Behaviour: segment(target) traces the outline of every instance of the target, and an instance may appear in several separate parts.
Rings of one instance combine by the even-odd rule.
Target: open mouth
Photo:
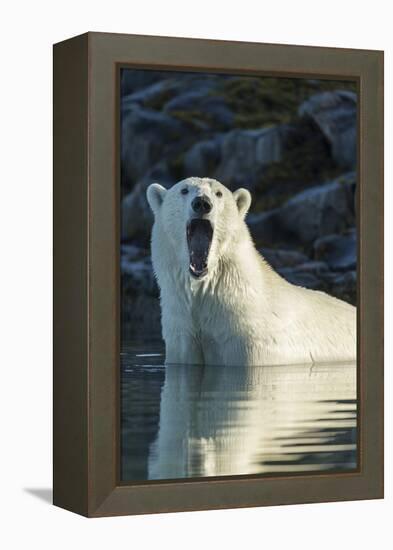
[[[207,274],[208,268],[207,262],[213,235],[213,229],[209,220],[196,218],[190,221],[187,226],[187,239],[190,259],[189,270],[193,277],[200,278]]]

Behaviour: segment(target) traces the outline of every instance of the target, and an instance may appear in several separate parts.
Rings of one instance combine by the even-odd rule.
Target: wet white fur
[[[216,180],[204,178],[188,178],[167,190],[158,184],[149,185],[147,197],[155,218],[152,234],[152,260],[161,295],[162,329],[166,347],[166,363],[185,364],[264,365],[354,360],[356,356],[356,308],[322,292],[302,288],[289,283],[276,273],[255,248],[244,219],[251,202],[250,193],[243,189],[232,192]],[[214,228],[213,239],[208,260],[208,274],[201,280],[193,279],[189,272],[189,257],[186,234],[187,221],[192,217],[191,201],[198,194],[207,194],[213,203],[212,212],[207,216]],[[186,186],[189,190],[184,196],[180,190]],[[222,198],[215,195],[221,190]]]

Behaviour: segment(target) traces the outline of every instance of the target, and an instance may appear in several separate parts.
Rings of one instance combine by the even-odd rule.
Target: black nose
[[[212,204],[210,200],[206,195],[201,195],[203,196],[198,196],[193,199],[192,203],[192,207],[195,213],[200,214],[205,214],[209,213],[212,209]]]

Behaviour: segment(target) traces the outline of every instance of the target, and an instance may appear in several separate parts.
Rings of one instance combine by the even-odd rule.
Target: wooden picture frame
[[[54,45],[54,430],[54,504],[89,517],[363,499],[383,498],[383,52],[373,51],[96,33],[88,33]],[[358,291],[358,375],[359,467],[356,472],[283,476],[240,476],[169,481],[141,482],[127,485],[119,481],[119,227],[119,183],[118,90],[119,68],[126,66],[146,68],[292,76],[356,80],[359,89],[358,126],[358,169],[360,182],[358,196]]]

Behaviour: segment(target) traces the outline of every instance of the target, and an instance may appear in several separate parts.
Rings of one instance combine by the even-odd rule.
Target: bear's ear
[[[147,189],[146,195],[148,203],[154,214],[158,212],[162,204],[165,195],[167,191],[163,186],[157,183],[152,183]]]
[[[251,203],[251,195],[249,191],[243,188],[240,188],[233,193],[233,196],[237,205],[240,216],[243,218],[245,217],[250,207]]]

